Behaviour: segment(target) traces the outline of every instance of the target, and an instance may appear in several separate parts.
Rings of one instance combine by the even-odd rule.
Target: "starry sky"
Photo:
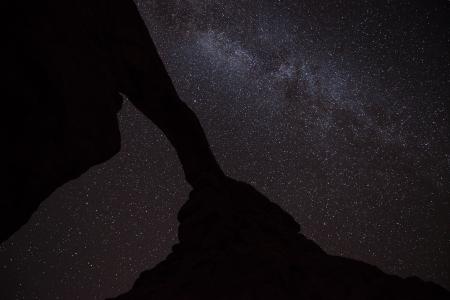
[[[375,0],[371,1],[217,0],[137,0],[137,4],[165,64],[182,99],[197,113],[219,162],[227,175],[250,183],[293,215],[302,227],[302,232],[331,254],[353,258],[376,265],[384,271],[402,276],[416,275],[450,288],[450,24],[450,1],[438,1]],[[189,189],[174,150],[159,130],[126,100],[119,116],[122,135],[122,151],[108,162],[94,167],[81,177],[63,186],[44,202],[28,223],[9,240],[0,246],[1,299],[103,299],[127,291],[139,274],[164,259],[177,239],[177,211],[187,199]]]

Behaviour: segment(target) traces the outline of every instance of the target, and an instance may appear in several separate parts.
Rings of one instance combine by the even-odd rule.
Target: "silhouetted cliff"
[[[106,12],[94,15],[93,11],[101,11],[100,1],[93,1],[90,6],[82,5],[76,1],[9,1],[2,4],[1,15],[5,25],[2,29],[3,46],[2,69],[5,78],[3,82],[2,123],[6,139],[2,148],[7,151],[2,157],[2,198],[0,202],[0,242],[6,239],[27,221],[42,201],[48,197],[55,189],[68,181],[81,175],[89,168],[110,158],[120,150],[120,137],[116,114],[120,107],[122,100],[111,72],[109,58],[99,50],[108,45],[107,36],[96,36],[100,24],[109,25]],[[125,19],[131,17],[124,14]]]
[[[178,96],[169,76],[136,6],[132,0],[48,0],[44,1],[8,1],[2,5],[1,15],[6,25],[3,29],[4,53],[1,58],[3,73],[7,75],[2,89],[4,93],[2,127],[6,131],[2,159],[2,198],[0,202],[0,242],[6,239],[25,223],[43,200],[64,183],[83,174],[87,169],[112,157],[120,148],[120,136],[116,114],[122,103],[122,94],[126,95],[131,102],[163,132],[175,149],[181,162],[187,181],[194,186],[207,174],[224,175],[209,148],[204,132],[195,114]]]
[[[115,300],[164,299],[179,300],[198,299],[299,299],[311,300],[324,299],[450,299],[450,293],[437,285],[412,277],[406,279],[386,274],[375,267],[358,261],[326,254],[318,245],[304,237],[300,232],[300,227],[291,216],[247,184],[231,180],[227,185],[221,188],[208,187],[191,192],[190,198],[179,212],[179,243],[174,246],[171,254],[151,270],[143,272],[130,291]]]

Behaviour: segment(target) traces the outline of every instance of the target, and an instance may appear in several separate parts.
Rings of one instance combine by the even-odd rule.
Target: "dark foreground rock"
[[[230,181],[229,185],[220,191],[211,187],[192,191],[188,201],[179,212],[179,243],[174,246],[171,254],[162,262],[152,269],[142,273],[130,291],[116,298],[116,300],[163,299],[297,299],[327,299],[450,299],[450,293],[438,285],[413,277],[404,279],[384,273],[376,267],[351,259],[328,255],[316,244],[300,233],[300,227],[293,218],[249,185],[241,182]]]
[[[3,135],[2,146],[3,154],[0,158],[1,191],[0,204],[0,243],[7,239],[24,224],[43,201],[58,187],[79,176],[95,165],[107,161],[120,150],[120,136],[117,114],[122,104],[122,95],[126,95],[133,105],[156,125],[165,135],[174,147],[180,159],[187,181],[193,185],[204,172],[222,173],[211,152],[203,130],[195,114],[179,97],[133,0],[47,0],[43,1],[2,1],[0,16],[6,26],[1,26],[2,48],[0,63],[5,79],[1,81],[3,94],[1,125]]]

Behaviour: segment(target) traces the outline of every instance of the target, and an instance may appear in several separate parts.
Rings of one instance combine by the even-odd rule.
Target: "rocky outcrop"
[[[43,1],[8,1],[2,3],[1,16],[6,25],[2,28],[3,54],[0,59],[3,73],[7,75],[3,83],[2,129],[5,130],[1,174],[3,179],[1,183],[2,197],[0,201],[0,242],[5,240],[25,223],[43,200],[64,183],[79,176],[92,166],[107,160],[120,150],[120,134],[116,115],[122,104],[122,94],[126,95],[131,102],[162,131],[174,147],[180,159],[187,181],[194,186],[203,174],[223,174],[210,149],[201,125],[192,110],[179,98],[168,74],[133,0],[47,0]]]
[[[2,106],[2,129],[5,130],[1,172],[4,179],[1,184],[2,194],[0,201],[0,242],[6,239],[25,223],[43,200],[47,198],[54,190],[68,181],[81,175],[89,168],[110,158],[120,150],[120,137],[116,113],[120,108],[122,99],[108,70],[108,59],[97,50],[106,43],[93,35],[98,23],[105,22],[101,18],[97,20],[91,16],[94,7],[76,5],[76,1],[52,1],[34,2],[9,1],[2,4],[1,15],[5,25],[2,29],[3,44],[2,69],[5,78],[2,82],[3,101]]]
[[[315,299],[450,299],[450,293],[439,286],[429,282],[425,282],[416,277],[402,278],[384,273],[376,267],[351,259],[328,255],[316,244],[300,233],[300,227],[292,217],[249,185],[229,179],[227,184],[221,187],[207,187],[191,192],[189,199],[179,212],[179,243],[174,246],[172,252],[167,258],[152,269],[142,273],[130,291],[116,298],[116,300],[129,300],[152,299],[156,300],[223,299]]]

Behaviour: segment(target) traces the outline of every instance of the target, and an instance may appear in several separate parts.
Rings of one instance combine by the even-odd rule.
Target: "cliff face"
[[[116,298],[116,300],[163,299],[342,299],[450,299],[450,293],[441,287],[414,277],[404,279],[384,273],[375,267],[355,260],[328,255],[316,244],[302,235],[299,226],[291,216],[247,184],[231,180],[222,188],[208,187],[191,192],[190,197],[179,213],[179,243],[174,246],[172,252],[167,258],[152,269],[142,273],[130,291]]]

